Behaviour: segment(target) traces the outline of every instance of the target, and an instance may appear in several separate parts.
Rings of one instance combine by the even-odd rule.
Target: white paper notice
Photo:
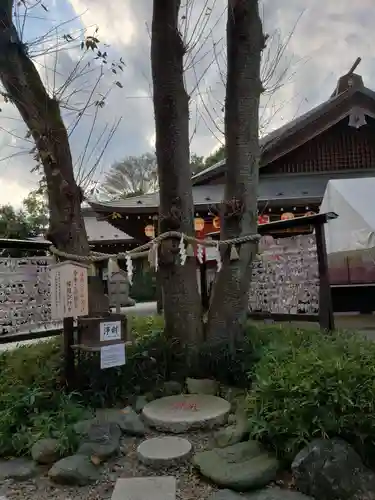
[[[120,321],[117,321],[113,322],[104,322],[100,323],[100,341],[106,341],[121,340],[121,323]]]
[[[115,344],[101,347],[100,354],[100,363],[101,369],[105,369],[114,367],[123,366],[126,361],[125,350],[125,346],[124,342],[119,344]]]

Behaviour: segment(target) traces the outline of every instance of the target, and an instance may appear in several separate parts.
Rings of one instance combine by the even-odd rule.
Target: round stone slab
[[[176,433],[181,433],[193,429],[212,428],[216,426],[222,425],[226,422],[230,409],[230,403],[223,399],[212,395],[194,394],[178,395],[166,397],[154,400],[146,405],[143,410],[143,416],[145,421],[151,426],[161,431]]]
[[[174,465],[183,461],[190,456],[192,449],[191,443],[186,439],[176,437],[166,436],[164,437],[154,438],[143,441],[137,448],[137,455],[140,461],[146,465],[156,468]]]

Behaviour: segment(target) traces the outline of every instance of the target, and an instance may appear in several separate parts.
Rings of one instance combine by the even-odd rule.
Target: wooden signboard
[[[316,244],[314,236],[300,235],[295,237],[278,239],[271,238],[270,244],[264,245],[260,241],[260,247],[264,247],[262,255],[253,261],[253,273],[249,297],[249,311],[254,312],[261,312],[273,314],[304,314],[317,315],[319,311],[319,274]]]
[[[88,315],[88,281],[87,274],[88,266],[80,263],[69,261],[65,261],[51,266],[51,315],[54,320],[60,320],[71,317],[75,318]]]

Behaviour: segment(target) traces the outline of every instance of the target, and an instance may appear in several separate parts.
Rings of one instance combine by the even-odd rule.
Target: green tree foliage
[[[33,191],[24,199],[22,208],[17,210],[10,205],[5,205],[0,208],[0,237],[11,239],[26,239],[42,235],[48,224],[48,210],[45,197],[36,191]]]
[[[203,156],[199,156],[193,153],[190,158],[190,163],[191,167],[192,175],[194,175],[198,173],[202,170],[206,168],[206,167]]]
[[[207,157],[206,158],[204,164],[204,168],[207,168],[225,159],[225,147],[226,146],[222,145],[213,153]]]

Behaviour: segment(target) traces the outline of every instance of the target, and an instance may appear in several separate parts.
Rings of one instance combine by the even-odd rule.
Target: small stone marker
[[[169,476],[161,476],[159,477],[137,478],[118,479],[111,498],[113,500],[175,500],[176,496],[176,481],[175,477]]]
[[[192,395],[179,395],[166,397],[155,400],[147,404],[144,408],[142,413],[145,420],[149,425],[161,431],[176,433],[186,432],[190,429],[211,428],[226,423],[230,409],[230,403],[223,399],[215,396],[198,394]]]
[[[179,437],[167,436],[165,437],[154,438],[143,441],[137,448],[137,455],[140,461],[146,465],[156,468],[174,465],[182,462],[189,457],[192,450],[192,445],[188,440]]]

